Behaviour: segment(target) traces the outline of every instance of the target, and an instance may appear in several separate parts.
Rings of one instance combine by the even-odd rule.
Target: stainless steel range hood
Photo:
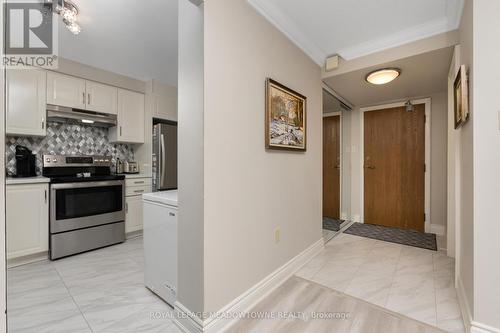
[[[104,127],[109,127],[116,126],[117,122],[117,115],[107,114],[71,108],[48,104],[47,105],[47,120],[49,121],[67,123],[75,123],[85,125]]]

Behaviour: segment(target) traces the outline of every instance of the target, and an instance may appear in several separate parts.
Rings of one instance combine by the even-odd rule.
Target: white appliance
[[[144,227],[143,231],[145,264],[145,286],[164,300],[173,307],[176,300],[177,284],[177,190],[149,193],[143,195],[143,219]]]

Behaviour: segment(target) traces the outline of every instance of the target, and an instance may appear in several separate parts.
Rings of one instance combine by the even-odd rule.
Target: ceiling
[[[145,81],[152,79],[156,79],[163,83],[177,85],[177,0],[72,0],[81,9],[78,20],[82,28],[81,33],[76,36],[70,33],[60,21],[59,27],[59,53],[61,57]]]
[[[324,79],[324,82],[337,93],[354,105],[360,107],[372,105],[383,102],[399,100],[411,97],[415,97],[428,96],[432,94],[447,91],[447,80],[449,68],[453,53],[453,47],[449,47],[425,53],[391,62],[331,77]],[[365,80],[366,75],[371,71],[385,67],[396,67],[402,70],[400,77],[387,84],[378,86],[367,83]]]
[[[312,0],[248,0],[252,6],[292,40],[320,65],[324,65],[325,57],[337,54],[348,60],[431,36],[458,28],[464,0]]]

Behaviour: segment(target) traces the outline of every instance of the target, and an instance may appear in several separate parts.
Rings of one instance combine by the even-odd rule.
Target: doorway
[[[426,158],[426,114],[426,104],[416,104],[408,107],[402,106],[397,106],[374,110],[363,113],[364,127],[363,131],[364,139],[363,169],[364,175],[364,223],[394,227],[424,232],[426,216],[425,192]]]

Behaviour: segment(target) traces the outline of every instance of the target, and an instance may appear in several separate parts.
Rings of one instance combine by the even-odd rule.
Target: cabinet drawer
[[[128,187],[139,186],[148,186],[152,184],[152,182],[151,178],[126,178],[125,183],[125,185],[128,189]]]
[[[125,196],[131,196],[142,195],[142,194],[151,192],[151,186],[133,186],[131,187],[126,187],[125,190]]]

